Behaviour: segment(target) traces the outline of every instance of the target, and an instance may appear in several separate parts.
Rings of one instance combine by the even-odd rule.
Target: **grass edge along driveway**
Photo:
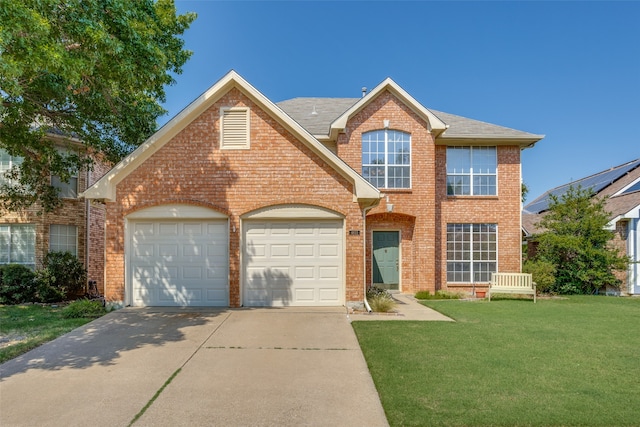
[[[453,318],[457,322],[353,322],[354,328],[391,425],[437,426],[625,426],[640,425],[640,359],[640,299],[608,297],[574,296],[565,299],[539,300],[537,304],[525,300],[471,301],[430,301],[425,304]]]
[[[64,334],[95,319],[95,317],[66,319],[62,317],[62,305],[53,306],[49,305],[29,304],[25,305],[0,305],[0,364],[8,361]]]

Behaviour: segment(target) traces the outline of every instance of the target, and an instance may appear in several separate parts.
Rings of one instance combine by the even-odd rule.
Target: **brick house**
[[[543,137],[425,108],[389,78],[360,98],[297,98],[275,104],[232,70],[84,193],[85,198],[103,202],[106,210],[105,281],[107,299],[129,305],[262,306],[303,305],[362,305],[365,288],[373,284],[408,293],[442,289],[469,291],[475,286],[485,286],[492,271],[521,271],[521,198],[520,152]]]
[[[576,188],[591,189],[594,197],[606,197],[605,208],[609,215],[609,222],[606,227],[614,232],[612,245],[628,256],[631,262],[627,271],[618,273],[617,278],[621,280],[623,285],[618,292],[628,295],[640,295],[640,158],[557,187],[546,192],[525,206],[522,215],[523,233],[525,241],[529,243],[528,248],[529,256],[534,256],[536,246],[535,235],[545,231],[537,225],[541,218],[548,209],[551,194],[560,197],[572,186]]]
[[[103,162],[96,162],[91,170],[80,171],[66,183],[52,175],[50,184],[57,188],[62,199],[62,205],[53,212],[41,213],[38,205],[18,212],[0,212],[0,265],[12,263],[22,264],[34,269],[40,268],[47,253],[51,251],[67,251],[75,255],[86,266],[89,279],[95,280],[99,286],[104,287],[104,234],[105,212],[104,206],[82,198],[80,194],[109,170],[110,166]],[[4,150],[0,149],[0,175],[21,162],[21,158],[11,156]],[[78,142],[55,133],[50,133],[46,136],[61,150],[66,150],[75,145],[80,146]]]

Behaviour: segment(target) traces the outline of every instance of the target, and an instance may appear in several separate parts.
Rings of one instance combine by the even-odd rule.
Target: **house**
[[[551,194],[560,198],[570,187],[588,189],[592,191],[594,197],[606,197],[605,208],[609,214],[610,223],[606,226],[615,232],[613,244],[622,253],[630,257],[631,261],[627,272],[622,272],[618,278],[624,283],[621,290],[622,294],[640,295],[640,158],[555,188],[548,191],[525,206],[522,216],[523,234],[527,240],[543,231],[536,225],[548,209]],[[535,241],[529,251],[530,255],[535,252]]]
[[[408,293],[442,289],[465,291],[488,284],[491,271],[520,271],[521,150],[534,145],[541,136],[427,109],[390,78],[359,98],[298,98],[275,104],[232,70],[182,111],[84,193],[85,198],[104,203],[106,214],[105,294],[109,300],[136,306],[299,306],[362,305],[366,288],[374,284]]]
[[[53,212],[41,212],[37,205],[19,212],[0,211],[0,265],[13,263],[25,265],[33,269],[40,268],[47,253],[51,251],[66,251],[72,253],[86,266],[89,279],[95,280],[99,286],[104,287],[104,229],[105,213],[104,206],[90,203],[88,199],[83,199],[80,194],[111,168],[106,162],[95,161],[94,168],[80,171],[66,183],[55,176],[51,176],[51,185],[57,188],[62,199],[62,205]],[[59,150],[66,150],[75,146],[82,146],[76,141],[52,131],[47,134],[47,138],[52,141]],[[0,180],[2,174],[22,162],[22,158],[10,156],[5,150],[0,149]]]

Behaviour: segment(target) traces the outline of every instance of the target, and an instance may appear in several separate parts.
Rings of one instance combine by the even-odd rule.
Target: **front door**
[[[394,290],[399,290],[399,231],[373,231],[373,281],[374,285],[385,289]]]

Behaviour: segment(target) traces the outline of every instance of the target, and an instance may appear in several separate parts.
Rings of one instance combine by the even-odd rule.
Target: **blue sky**
[[[179,13],[194,11],[199,16],[184,36],[186,48],[195,52],[174,85],[168,88],[165,108],[170,112],[160,122],[166,122],[230,70],[234,69],[274,102],[301,96],[336,97],[359,97],[362,86],[372,88],[389,76],[426,107],[546,136],[533,148],[522,151],[523,179],[530,189],[529,202],[548,189],[640,157],[640,1],[602,2],[542,2],[328,1],[176,1]]]

